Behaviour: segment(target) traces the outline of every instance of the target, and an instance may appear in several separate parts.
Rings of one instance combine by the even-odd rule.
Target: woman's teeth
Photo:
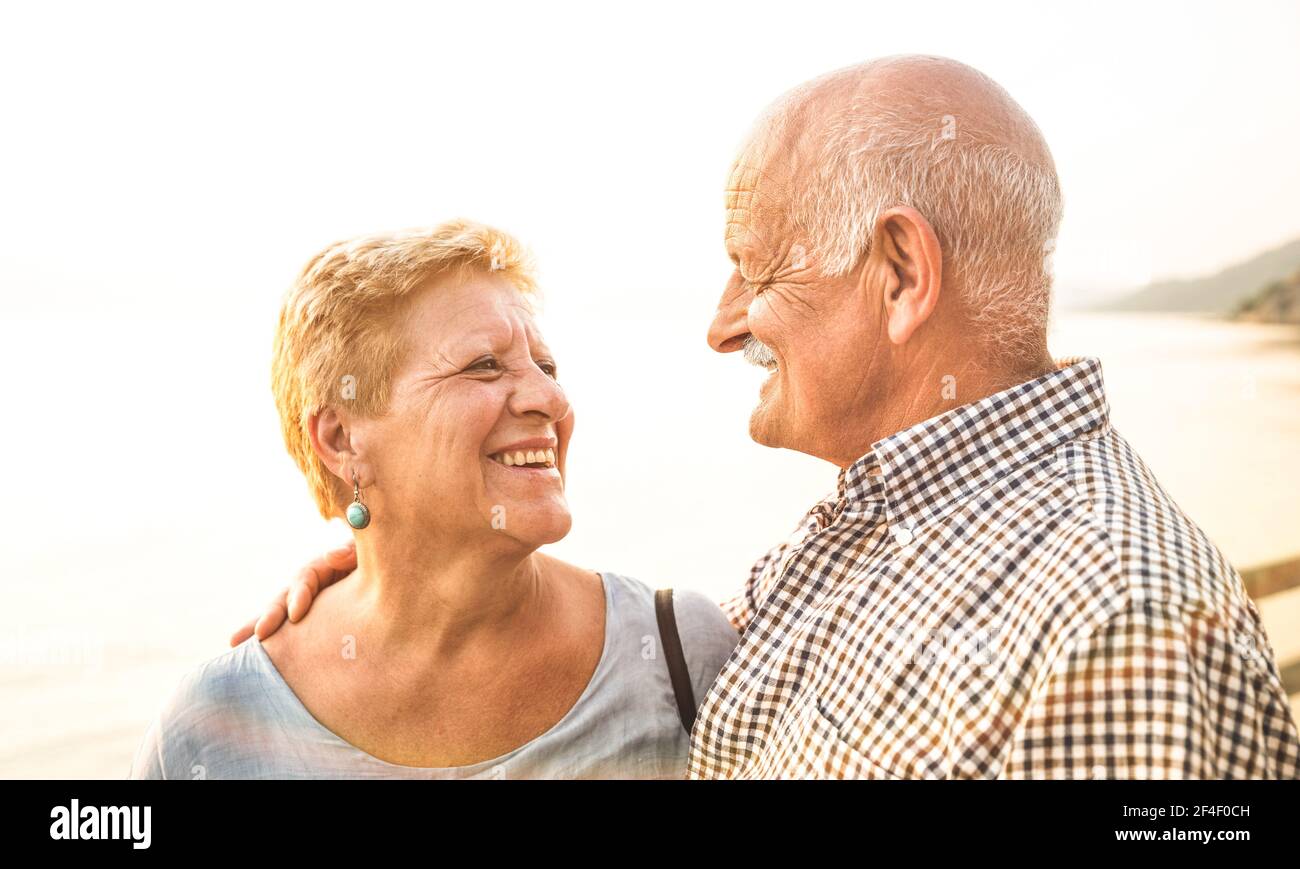
[[[529,466],[541,468],[550,468],[555,466],[555,452],[553,448],[544,450],[504,452],[491,455],[490,459],[507,466]]]

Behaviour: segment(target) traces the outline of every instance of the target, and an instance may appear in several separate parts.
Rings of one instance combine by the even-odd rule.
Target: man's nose
[[[714,318],[708,330],[708,343],[713,350],[722,353],[728,353],[740,350],[749,334],[747,320],[747,313],[752,293],[747,289],[738,272],[734,273],[725,290]]]

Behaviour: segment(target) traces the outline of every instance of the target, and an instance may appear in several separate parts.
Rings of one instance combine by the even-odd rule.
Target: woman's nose
[[[752,294],[748,289],[738,271],[733,274],[724,291],[714,318],[709,328],[707,339],[711,348],[720,353],[734,352],[741,349],[748,334],[747,313]]]
[[[564,418],[569,414],[569,404],[563,388],[555,379],[534,365],[532,369],[521,375],[518,387],[512,397],[512,411],[518,415],[533,413],[541,414],[554,423]]]

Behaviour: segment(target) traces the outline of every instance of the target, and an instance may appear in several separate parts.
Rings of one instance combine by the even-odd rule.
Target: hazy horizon
[[[722,188],[733,153],[759,111],[780,93],[818,74],[876,56],[912,52],[948,55],[977,67],[1002,83],[1040,124],[1057,160],[1067,211],[1053,259],[1062,307],[1169,277],[1198,277],[1300,236],[1297,85],[1300,80],[1300,3],[1248,2],[1226,7],[1190,3],[1091,4],[1086,11],[1022,3],[932,6],[919,30],[905,9],[773,4],[661,6],[640,13],[634,30],[609,25],[600,6],[546,8],[504,3],[488,24],[475,12],[376,2],[362,17],[321,5],[224,6],[220,15],[159,4],[18,7],[0,13],[0,69],[15,86],[0,94],[0,113],[8,129],[1,168],[0,248],[6,313],[57,311],[261,312],[315,250],[340,237],[470,216],[511,230],[535,249],[550,298],[636,310],[652,291],[656,305],[706,316],[729,269],[722,247]]]

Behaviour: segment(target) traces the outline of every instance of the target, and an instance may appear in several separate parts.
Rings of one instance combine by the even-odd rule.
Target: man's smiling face
[[[750,436],[762,445],[792,449],[838,462],[845,428],[854,424],[844,411],[869,405],[872,348],[881,338],[881,312],[866,303],[866,294],[855,290],[853,274],[842,278],[828,277],[818,270],[817,257],[791,219],[790,196],[797,173],[787,156],[792,149],[772,146],[770,137],[758,135],[734,166],[726,190],[726,250],[735,267],[726,287],[708,335],[711,346],[719,352],[745,351],[745,358],[770,370],[750,420]]]

